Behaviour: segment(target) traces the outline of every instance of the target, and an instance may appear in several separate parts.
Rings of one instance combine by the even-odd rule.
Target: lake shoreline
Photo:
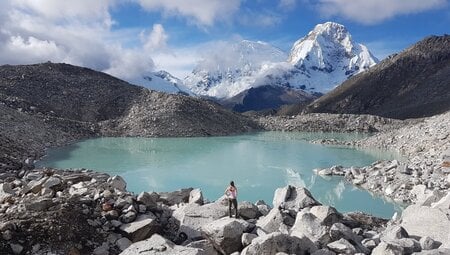
[[[321,247],[324,249],[336,251],[335,245],[344,246],[351,250],[352,248],[346,243],[350,242],[355,244],[355,240],[359,240],[353,248],[356,250],[364,252],[370,249],[386,251],[390,249],[418,251],[427,248],[449,248],[450,243],[447,237],[443,236],[438,227],[432,224],[438,224],[428,218],[426,219],[433,222],[425,229],[421,228],[417,229],[412,227],[411,223],[413,215],[431,215],[440,220],[440,225],[449,223],[440,216],[448,212],[448,206],[450,199],[448,195],[450,166],[446,162],[450,161],[449,142],[450,113],[444,114],[422,120],[414,120],[412,122],[401,122],[393,121],[393,125],[388,124],[389,129],[379,133],[372,137],[352,143],[351,146],[371,147],[396,149],[408,158],[406,162],[400,162],[394,167],[387,164],[389,162],[377,162],[386,164],[381,167],[377,167],[381,174],[380,177],[372,180],[369,171],[343,170],[344,174],[349,181],[370,191],[376,192],[381,190],[384,196],[396,198],[400,198],[404,201],[410,201],[414,204],[407,208],[406,211],[402,217],[395,217],[386,225],[384,224],[379,231],[366,241],[366,247],[362,244],[360,238],[353,236],[342,234],[347,232],[343,230],[332,232],[332,226],[339,227],[342,225],[333,225],[339,222],[335,222],[330,226],[324,228],[324,236],[333,237],[328,241],[339,242],[330,246],[330,242],[317,240],[316,248]],[[27,156],[25,160],[14,165],[22,170],[7,168],[3,169],[1,174],[2,184],[1,194],[3,195],[2,214],[8,213],[20,212],[20,205],[26,206],[31,200],[32,208],[45,208],[49,205],[53,206],[58,205],[61,201],[52,200],[58,198],[54,189],[51,193],[52,188],[57,187],[56,190],[64,192],[60,198],[71,205],[70,197],[82,205],[80,208],[89,209],[89,215],[102,218],[103,208],[98,209],[104,204],[99,204],[101,200],[95,200],[92,194],[88,194],[88,203],[82,202],[87,196],[70,195],[70,187],[75,195],[78,190],[90,190],[85,185],[89,186],[89,183],[81,184],[78,183],[91,182],[94,179],[100,183],[108,183],[108,175],[100,174],[95,178],[92,175],[98,175],[89,171],[78,173],[77,179],[82,181],[74,183],[67,182],[62,182],[64,187],[59,187],[60,183],[54,186],[48,188],[44,191],[43,186],[54,173],[50,174],[45,173],[41,175],[49,177],[38,186],[39,195],[24,195],[27,194],[34,194],[34,191],[28,191],[26,187],[33,188],[43,178],[29,179],[29,175],[34,173],[33,156],[41,156],[45,154],[45,149],[53,145],[68,143],[81,139],[95,136],[95,132],[77,132],[71,133],[69,131],[67,136],[62,136],[57,142],[50,144],[39,141],[29,147],[30,151],[23,151],[24,148],[15,149],[14,141],[8,140],[6,146],[12,148],[12,153],[23,153],[20,158]],[[0,243],[2,247],[17,254],[19,254],[36,249],[43,252],[47,249],[54,249],[67,252],[69,249],[81,251],[85,248],[89,249],[96,254],[94,250],[105,249],[114,254],[118,254],[120,250],[116,239],[112,244],[105,242],[110,235],[109,228],[113,227],[108,225],[108,236],[92,236],[92,240],[88,240],[82,245],[92,244],[85,247],[71,241],[61,243],[56,241],[54,246],[52,243],[35,243],[37,239],[36,233],[27,233],[21,232],[21,224],[19,219],[9,218],[10,220],[1,223],[1,229],[3,238]],[[257,237],[255,243],[250,242],[247,251],[252,250],[251,246],[267,242],[272,242],[280,235],[288,235],[284,238],[293,238],[290,231],[286,231],[278,228],[271,233],[256,233]],[[349,128],[355,119],[336,115],[339,122],[336,126],[344,128],[341,130],[347,133],[350,129],[355,130],[372,130],[371,126],[363,125],[357,128]],[[213,246],[215,250],[220,250],[220,245],[213,236],[208,236],[206,229],[204,235],[209,242],[202,242],[205,250],[207,245]],[[289,208],[288,206],[287,210],[291,220],[297,221],[298,216],[303,215],[298,208]],[[39,210],[35,211],[25,210],[25,214],[33,215],[51,219],[52,217]],[[410,175],[415,177],[418,182],[410,185],[401,182],[406,178],[399,178],[403,175]],[[402,197],[402,190],[411,190],[416,188],[416,192],[414,196],[406,197]],[[393,232],[392,228],[397,228],[398,233],[403,234],[394,234],[395,238],[381,238]],[[280,213],[280,218],[289,221],[285,213],[276,209],[273,213]],[[34,246],[24,245],[24,240],[31,238],[34,242]],[[54,227],[62,229],[65,223],[54,221]],[[100,224],[92,229],[83,231],[93,234],[99,226],[101,229],[103,223]],[[331,144],[331,143],[348,146],[350,144],[340,144],[333,141],[323,141],[324,144]],[[226,222],[220,224],[241,224],[246,225],[242,222]],[[426,246],[425,240],[433,239],[431,246]],[[407,237],[403,231],[412,236],[421,237],[416,239]],[[36,228],[42,227],[42,223],[34,222]],[[342,126],[342,118],[349,122],[346,125]],[[57,211],[64,214],[63,208],[56,208]],[[288,230],[294,226],[291,221],[288,225]],[[123,194],[119,192],[112,197],[119,199],[118,195]],[[340,239],[330,233],[339,233]],[[292,126],[286,130],[295,130],[296,126]],[[287,123],[281,122],[277,126],[283,126]],[[309,239],[317,238],[317,235],[312,235]],[[86,175],[91,175],[89,182],[86,177]],[[79,222],[80,226],[84,226],[85,222]],[[174,249],[178,249],[179,247],[168,245]],[[281,228],[280,222],[274,224]],[[328,120],[326,125],[333,125]],[[376,181],[381,178],[382,182],[376,183]],[[274,127],[266,126],[265,129],[269,129]],[[314,124],[311,128],[315,128],[317,124]],[[211,226],[214,228],[221,228],[218,226]],[[98,238],[98,242],[91,241]],[[61,170],[49,170],[51,172]],[[313,221],[307,224],[315,224]],[[362,234],[366,231],[374,231],[366,229]],[[408,247],[412,243],[412,249]],[[418,242],[420,249],[416,247]],[[436,242],[442,244],[437,246]],[[400,228],[404,229],[402,231],[398,230]],[[28,182],[23,181],[27,178]],[[240,235],[247,232],[243,231]],[[252,253],[242,253],[245,254],[254,254]],[[318,116],[322,122],[321,116]],[[307,207],[311,210],[313,207]],[[324,225],[323,222],[318,225]],[[29,182],[33,182],[31,186]],[[243,247],[240,243],[239,247]]]

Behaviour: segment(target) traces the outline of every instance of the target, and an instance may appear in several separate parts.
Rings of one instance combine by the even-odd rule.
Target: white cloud
[[[217,21],[230,19],[239,9],[240,3],[241,0],[192,0],[188,1],[184,0],[139,0],[140,5],[147,10],[152,11],[158,11],[162,10],[165,15],[170,16],[179,16],[186,17],[195,23],[202,26],[212,26]]]
[[[446,4],[448,0],[370,0],[355,0],[351,1],[345,0],[320,0],[318,4],[319,11],[324,15],[328,17],[335,16],[340,16],[366,24],[374,24],[380,22],[398,15],[422,12],[440,7]]]
[[[295,8],[297,3],[297,0],[280,0],[278,6],[279,8],[287,11],[291,10]]]
[[[136,30],[117,31],[110,28],[113,21],[110,17],[109,9],[120,0],[105,0],[93,1],[89,0],[73,1],[47,0],[19,0],[15,1],[1,1],[0,6],[0,21],[2,25],[0,29],[0,64],[27,64],[50,61],[55,62],[61,62],[88,67],[109,73],[123,79],[131,81],[154,70],[154,64],[151,56],[153,49],[165,47],[167,38],[162,25],[155,25],[152,31],[142,43],[131,48],[123,46],[129,43],[129,37],[133,36],[139,43],[139,35],[140,31]]]
[[[154,24],[151,33],[147,36],[145,36],[145,32],[141,33],[141,40],[143,41],[145,49],[151,52],[152,51],[164,49],[168,46],[167,45],[168,36],[165,31],[163,26],[160,24]]]
[[[246,12],[241,13],[241,14],[238,19],[241,24],[246,26],[253,27],[272,27],[277,25],[281,23],[282,19],[278,14],[268,11],[261,11],[257,12],[249,10],[244,11]]]

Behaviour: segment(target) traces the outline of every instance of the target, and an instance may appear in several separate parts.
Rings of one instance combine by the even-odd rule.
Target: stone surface
[[[145,240],[134,243],[126,249],[119,254],[122,255],[129,255],[144,254],[148,255],[171,254],[176,255],[174,254],[187,255],[203,255],[204,253],[200,249],[189,247],[185,247],[177,245],[157,234],[154,234],[152,237]]]
[[[335,223],[339,222],[342,218],[342,215],[339,213],[337,211],[334,207],[326,206],[315,206],[311,208],[310,213],[314,215],[323,225],[330,226]]]
[[[372,252],[372,255],[402,255],[404,254],[404,250],[401,246],[390,244],[385,242],[381,242]]]
[[[429,236],[425,236],[420,238],[419,242],[422,249],[423,250],[430,250],[439,248],[440,244],[434,240],[430,237]]]
[[[250,231],[250,224],[243,220],[225,217],[221,219],[217,220],[205,225],[201,229],[203,234],[214,246],[217,250],[224,254],[230,254],[234,252],[238,251],[242,249],[241,237],[244,232]]]
[[[322,225],[321,220],[316,217],[316,216],[309,212],[305,212],[304,209],[297,214],[295,223],[291,230],[291,235],[301,238],[303,236],[307,237],[318,245],[323,245],[328,243],[332,240],[328,232],[329,228],[324,225]]]
[[[151,236],[159,231],[161,227],[159,223],[152,217],[147,215],[139,215],[135,221],[130,223],[124,224],[120,226],[120,229],[123,234],[133,242],[141,241]]]
[[[181,189],[176,191],[170,192],[160,192],[159,195],[159,200],[168,205],[174,205],[182,203],[187,203],[189,202],[190,194],[193,189],[194,188],[187,188],[185,189]]]
[[[267,233],[278,232],[282,232],[285,230],[289,230],[292,226],[294,224],[295,220],[291,215],[283,212],[277,208],[273,208],[266,216],[262,217],[257,221],[256,225]]]
[[[299,238],[290,236],[286,234],[277,232],[266,235],[258,237],[253,240],[251,244],[244,249],[241,253],[241,255],[268,255],[275,254],[279,252],[283,252],[289,254],[305,255],[310,254],[316,251],[317,249],[316,245],[310,240],[306,237]]]
[[[411,205],[404,210],[402,214],[401,222],[401,226],[412,236],[417,236],[419,237],[428,236],[437,241],[443,243],[443,248],[447,248],[450,243],[450,232],[448,231],[450,228],[450,221],[445,213],[438,209],[422,206]]]
[[[331,250],[337,253],[342,254],[355,254],[357,251],[353,245],[345,239],[342,238],[338,240],[327,244],[326,246]]]
[[[115,242],[118,248],[122,251],[123,251],[129,247],[132,243],[128,238],[124,237],[123,237],[119,239]]]
[[[259,217],[260,215],[260,213],[257,206],[247,201],[242,201],[244,202],[239,203],[238,208],[239,212],[238,213],[240,217],[247,220],[248,219],[255,219]]]
[[[248,246],[252,241],[254,239],[258,237],[256,234],[247,233],[243,233],[241,238],[241,242],[243,246],[244,247]]]
[[[310,207],[321,204],[315,200],[312,196],[310,192],[304,188],[291,186],[289,185],[283,188],[278,188],[275,192],[273,203],[274,208],[280,208],[298,211],[306,207]]]
[[[189,203],[196,203],[200,205],[203,205],[204,202],[203,199],[202,191],[201,190],[197,188],[192,190],[189,195]]]

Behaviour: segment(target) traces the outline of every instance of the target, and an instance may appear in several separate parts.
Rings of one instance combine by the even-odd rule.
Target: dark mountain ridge
[[[398,54],[392,55],[367,71],[352,77],[330,92],[310,104],[303,112],[370,114],[391,118],[404,119],[430,116],[450,111],[450,35],[430,36]]]

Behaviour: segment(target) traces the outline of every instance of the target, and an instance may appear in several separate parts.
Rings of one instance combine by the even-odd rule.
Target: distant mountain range
[[[350,34],[343,25],[331,22],[327,22],[316,26],[308,35],[296,41],[288,55],[267,43],[259,42],[243,41],[232,45],[223,51],[213,54],[209,59],[204,59],[184,81],[185,86],[198,95],[220,98],[230,98],[248,89],[268,85],[299,89],[311,93],[325,93],[355,74],[360,73],[375,65],[378,61],[369,51],[366,47],[353,41]]]
[[[333,90],[320,98],[307,107],[306,112],[349,113],[378,115],[385,117],[403,119],[430,116],[445,112],[450,110],[450,35],[432,36],[417,43],[399,54],[392,55],[367,72],[360,74],[349,79]]]

